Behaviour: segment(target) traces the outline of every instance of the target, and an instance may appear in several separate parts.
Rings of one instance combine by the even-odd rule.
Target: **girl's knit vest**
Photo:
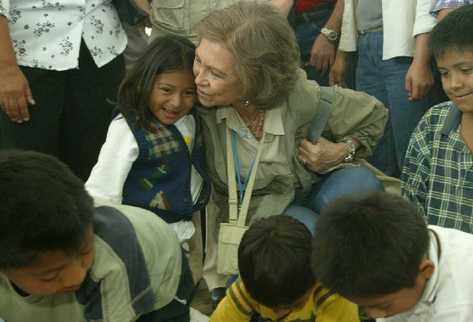
[[[206,173],[204,151],[200,132],[201,130],[196,117],[196,132],[193,149],[191,154],[181,134],[174,125],[166,126],[156,121],[154,125],[157,129],[154,133],[140,127],[133,118],[127,117],[126,119],[139,147],[139,154],[137,159],[133,164],[123,188],[123,203],[151,210],[168,223],[173,223],[182,220],[190,220],[194,212],[203,208],[208,201],[210,190],[210,182]],[[192,164],[203,178],[203,187],[197,202],[193,204],[191,193],[191,166]]]

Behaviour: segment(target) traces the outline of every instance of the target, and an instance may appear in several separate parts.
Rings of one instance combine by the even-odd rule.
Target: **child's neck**
[[[462,114],[461,125],[461,134],[464,141],[468,147],[471,152],[473,153],[473,113],[464,113]]]

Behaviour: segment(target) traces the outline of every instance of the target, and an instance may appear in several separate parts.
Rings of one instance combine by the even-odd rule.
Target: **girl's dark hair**
[[[140,57],[124,79],[119,89],[118,98],[118,109],[123,115],[135,120],[138,126],[150,131],[154,131],[153,123],[156,119],[149,109],[149,101],[153,88],[156,76],[165,73],[176,71],[187,71],[192,72],[193,63],[195,54],[195,47],[191,41],[183,37],[175,35],[164,35],[157,38],[150,43],[144,54]]]

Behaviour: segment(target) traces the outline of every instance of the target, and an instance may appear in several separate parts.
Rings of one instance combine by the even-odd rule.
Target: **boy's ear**
[[[424,257],[419,265],[419,274],[420,274],[426,279],[430,279],[433,274],[435,270],[435,264],[429,259]]]

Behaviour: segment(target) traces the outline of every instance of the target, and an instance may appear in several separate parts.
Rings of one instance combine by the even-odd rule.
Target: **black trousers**
[[[16,149],[33,150],[53,155],[65,162],[81,179],[86,180],[97,159],[101,147],[104,142],[109,123],[110,123],[119,85],[124,75],[124,64],[122,54],[101,68],[97,67],[84,43],[82,42],[79,59],[79,68],[63,71],[54,71],[36,68],[22,67],[23,72],[28,80],[36,105],[30,107],[30,120],[21,124],[11,122],[6,114],[0,112],[0,148],[5,149]]]

